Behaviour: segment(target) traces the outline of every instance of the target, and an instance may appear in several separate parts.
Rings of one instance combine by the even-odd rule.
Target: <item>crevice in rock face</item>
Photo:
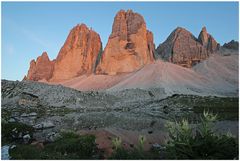
[[[171,49],[171,59],[170,57],[171,62],[173,62],[174,52],[174,47],[176,43],[175,43],[178,38],[181,31],[177,31],[177,32],[173,40],[173,43]]]
[[[128,49],[130,50],[135,48],[135,44],[131,42],[128,42],[125,47],[125,49],[129,50]]]
[[[152,52],[150,46],[150,44],[147,44],[148,50],[148,51]],[[148,56],[149,56],[149,55],[148,54]],[[154,55],[153,54],[153,56],[154,56]]]
[[[38,96],[31,93],[26,92],[22,92],[23,95],[26,95],[34,98],[38,98]]]
[[[101,46],[97,56],[96,61],[93,65],[93,73],[96,74],[96,69],[98,65],[99,63],[100,65],[102,55],[103,55],[102,43],[101,42]]]

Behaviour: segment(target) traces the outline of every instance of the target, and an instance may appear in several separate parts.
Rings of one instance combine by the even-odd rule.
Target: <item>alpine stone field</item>
[[[125,148],[130,149],[137,145],[139,135],[144,135],[147,141],[144,146],[144,150],[163,148],[169,136],[165,125],[169,121],[176,121],[186,118],[192,121],[193,126],[197,125],[201,115],[206,110],[218,114],[218,120],[213,124],[218,134],[230,131],[233,135],[238,137],[238,105],[239,81],[238,77],[239,69],[239,42],[233,40],[221,46],[207,30],[207,28],[203,26],[197,38],[185,28],[177,27],[167,38],[164,42],[155,46],[153,38],[162,35],[155,35],[149,30],[143,16],[130,10],[120,10],[116,15],[113,22],[112,31],[108,38],[106,46],[102,46],[100,35],[90,27],[82,23],[72,28],[55,60],[50,60],[45,50],[37,59],[30,62],[30,66],[22,81],[16,81],[2,80],[1,96],[2,100],[2,125],[15,124],[21,123],[35,129],[32,135],[26,130],[20,133],[19,129],[11,129],[10,139],[16,141],[21,141],[25,144],[44,149],[48,144],[56,141],[63,131],[73,131],[79,134],[95,134],[97,147],[102,150],[105,159],[109,157],[113,152],[111,139],[120,137]],[[2,136],[2,143],[10,150],[15,143],[4,142],[9,138],[5,132]]]

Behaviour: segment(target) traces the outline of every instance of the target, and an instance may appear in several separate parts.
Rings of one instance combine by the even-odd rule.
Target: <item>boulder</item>
[[[121,73],[131,72],[135,71],[139,69],[145,65],[150,63],[154,61],[154,57],[153,54],[154,50],[153,35],[151,32],[146,29],[146,24],[143,18],[139,13],[135,13],[131,10],[123,11],[125,10],[120,10],[115,16],[111,34],[109,37],[108,42],[101,56],[100,61],[96,69],[96,74],[100,74],[115,75]]]
[[[46,142],[53,142],[60,138],[62,136],[60,134],[55,132],[52,132],[48,134],[47,135],[45,139]]]
[[[7,121],[10,123],[12,123],[16,122],[16,119],[15,118],[11,118]]]
[[[32,112],[27,115],[31,117],[33,116],[37,116],[37,113],[36,112]]]
[[[24,113],[20,115],[22,116],[20,117],[28,117],[28,114]]]
[[[36,130],[40,129],[53,128],[55,125],[50,121],[45,121],[47,122],[42,122],[33,126],[33,128],[38,129]]]
[[[155,144],[152,144],[152,149],[157,150],[165,150],[166,148],[166,147],[161,145],[157,143],[153,143]]]
[[[26,144],[29,143],[29,142],[31,138],[32,137],[28,134],[25,135],[21,138],[23,138],[23,142]]]

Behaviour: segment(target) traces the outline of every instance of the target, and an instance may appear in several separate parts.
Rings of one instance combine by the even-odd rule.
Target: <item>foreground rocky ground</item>
[[[96,141],[100,149],[104,150],[105,155],[111,154],[112,144],[111,139],[118,137],[122,138],[124,144],[127,148],[131,148],[137,143],[139,134],[146,136],[147,142],[144,148],[148,149],[154,146],[163,145],[166,141],[168,137],[165,126],[167,121],[173,121],[188,118],[191,122],[196,123],[199,121],[200,115],[204,110],[208,110],[218,114],[219,118],[215,125],[217,132],[225,132],[230,131],[233,135],[238,136],[238,98],[230,97],[199,96],[187,95],[178,95],[166,96],[162,89],[154,88],[146,90],[140,89],[129,89],[121,91],[83,92],[57,85],[50,85],[29,81],[23,81],[23,82],[2,80],[2,125],[18,123],[22,123],[27,125],[33,129],[33,133],[31,135],[30,130],[22,131],[15,129],[16,133],[14,137],[22,139],[24,142],[42,145],[46,142],[53,142],[59,136],[62,131],[74,131],[80,134],[93,134],[97,136]],[[3,134],[2,139],[2,146],[14,144],[8,142]]]

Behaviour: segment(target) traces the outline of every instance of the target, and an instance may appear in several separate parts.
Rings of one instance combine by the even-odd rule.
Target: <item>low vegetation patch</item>
[[[56,153],[58,154],[58,158],[50,158],[53,159],[96,159],[100,156],[98,156],[98,151],[97,147],[95,143],[95,136],[93,135],[85,135],[81,136],[74,133],[63,133],[62,136],[62,138],[53,143],[49,144],[46,145],[44,149],[45,151],[45,157],[44,155],[42,159],[50,159],[49,156],[52,156],[51,153]]]
[[[140,135],[139,137],[138,144],[134,149],[124,149],[122,146],[122,142],[120,138],[116,138],[112,140],[113,145],[114,149],[113,153],[112,154],[109,158],[110,159],[118,160],[121,159],[130,160],[145,159],[143,160],[150,159],[159,159],[159,152],[157,151],[152,150],[148,151],[144,151],[144,145],[146,141],[146,140],[145,136]]]
[[[204,112],[200,122],[195,126],[191,126],[188,121],[184,119],[178,122],[169,122],[166,126],[169,132],[169,139],[165,146],[164,144],[161,149],[152,149],[149,151],[144,151],[143,148],[145,140],[144,136],[139,136],[139,143],[137,147],[132,150],[128,150],[123,148],[121,144],[121,139],[119,138],[114,139],[113,142],[114,150],[111,157],[108,159],[201,159],[238,159],[238,143],[236,138],[232,136],[229,132],[225,134],[217,134],[213,129],[213,123],[217,120],[217,116],[207,112]]]
[[[85,135],[81,136],[74,133],[69,132],[67,133],[62,133],[60,138],[56,141],[52,143],[45,144],[43,149],[37,147],[32,145],[18,145],[10,151],[10,155],[12,159],[48,159],[52,160],[53,159],[99,159],[101,158],[101,154],[95,143],[95,136],[91,135]]]
[[[2,122],[1,124],[2,132],[2,143],[3,145],[8,143],[15,142],[19,142],[22,137],[23,136],[27,134],[28,134],[32,137],[34,130],[34,128],[25,124],[17,122],[11,123]]]
[[[41,157],[41,150],[35,146],[31,145],[17,144],[15,148],[11,149],[9,152],[11,159],[20,160],[27,160],[40,159]]]
[[[169,132],[170,139],[167,145],[166,152],[167,150],[167,158],[170,159],[238,159],[238,143],[236,139],[230,133],[224,134],[217,134],[213,129],[213,124],[216,120],[218,116],[204,111],[203,117],[202,115],[201,122],[195,128],[190,126],[189,122],[187,120],[183,120],[179,122],[169,123],[167,125]]]
[[[197,100],[194,106],[193,110],[194,112],[200,114],[204,112],[202,111],[209,111],[213,113],[217,113],[218,115],[218,120],[239,120],[239,99],[237,98],[225,97],[227,98],[213,97],[206,97],[205,100],[201,99]]]

